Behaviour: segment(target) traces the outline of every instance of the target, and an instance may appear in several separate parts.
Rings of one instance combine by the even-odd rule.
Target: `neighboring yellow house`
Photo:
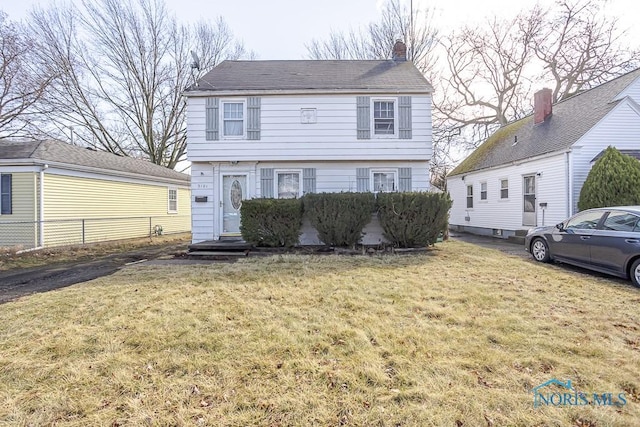
[[[190,176],[149,162],[54,141],[42,141],[10,142],[0,141],[0,247],[34,248],[87,243],[191,231]]]

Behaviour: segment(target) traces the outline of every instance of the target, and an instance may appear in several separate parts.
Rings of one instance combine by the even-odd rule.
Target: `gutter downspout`
[[[565,156],[566,160],[565,162],[566,166],[566,175],[565,173],[566,185],[567,197],[566,213],[565,217],[568,218],[571,216],[572,204],[572,198],[571,181],[570,176],[571,178],[570,167],[570,156],[571,150],[565,152]]]
[[[42,248],[44,245],[44,171],[48,168],[48,164],[43,164],[39,173],[39,219],[38,248]]]

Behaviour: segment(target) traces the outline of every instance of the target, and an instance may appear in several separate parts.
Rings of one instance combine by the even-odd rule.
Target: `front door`
[[[537,226],[536,197],[536,188],[535,175],[523,176],[523,226]]]
[[[223,175],[222,208],[222,235],[240,235],[240,208],[242,204],[242,200],[247,196],[247,175]]]

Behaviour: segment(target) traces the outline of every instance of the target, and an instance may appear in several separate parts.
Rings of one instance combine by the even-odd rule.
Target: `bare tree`
[[[92,1],[84,0],[81,8],[59,7],[35,10],[31,15],[32,29],[37,38],[41,65],[57,76],[41,107],[54,117],[57,128],[45,127],[48,132],[63,132],[71,126],[78,140],[86,144],[118,154],[146,158],[155,163],[172,168],[184,157],[186,147],[185,104],[181,92],[192,80],[223,59],[236,58],[244,54],[242,45],[234,42],[233,36],[222,18],[213,23],[202,22],[191,28],[179,24],[168,11],[162,0],[108,0]],[[190,50],[196,51],[199,60],[194,74],[190,67],[193,61]]]
[[[331,32],[328,39],[323,41],[313,39],[307,47],[310,58],[315,59],[390,59],[393,47],[397,40],[401,40],[407,45],[407,57],[423,72],[431,70],[436,58],[433,54],[438,41],[438,32],[433,24],[433,12],[429,9],[423,11],[419,10],[411,10],[401,5],[400,0],[388,0],[378,21],[370,23],[366,28],[357,31],[352,30],[347,33],[341,32]]]
[[[443,46],[446,53],[447,69],[445,78],[440,79],[440,95],[435,104],[436,110],[454,124],[453,128],[460,132],[467,131],[467,142],[474,146],[478,144],[498,127],[523,116],[528,110],[527,98],[531,82],[527,73],[533,57],[530,44],[539,27],[538,17],[526,14],[522,14],[511,20],[493,19],[483,26],[467,27],[443,40]]]
[[[51,81],[51,77],[44,74],[34,66],[32,60],[33,44],[23,27],[9,21],[7,15],[0,11],[0,137],[10,137],[21,136],[31,120],[33,112],[32,107],[42,96],[45,90]]]
[[[536,55],[544,64],[544,72],[540,77],[544,80],[551,78],[553,85],[553,98],[554,102],[570,97],[582,90],[598,85],[619,75],[636,68],[640,65],[640,51],[627,48],[626,32],[619,29],[618,19],[607,16],[604,9],[604,3],[596,0],[579,0],[575,1],[560,1],[556,9],[544,11],[536,7],[531,13],[540,16],[541,27],[531,41],[532,48]]]

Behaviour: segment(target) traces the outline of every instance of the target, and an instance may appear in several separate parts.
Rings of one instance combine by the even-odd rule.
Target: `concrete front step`
[[[235,239],[233,240],[217,240],[201,242],[189,245],[189,253],[205,251],[206,252],[243,252],[251,249],[252,245],[240,239]]]

